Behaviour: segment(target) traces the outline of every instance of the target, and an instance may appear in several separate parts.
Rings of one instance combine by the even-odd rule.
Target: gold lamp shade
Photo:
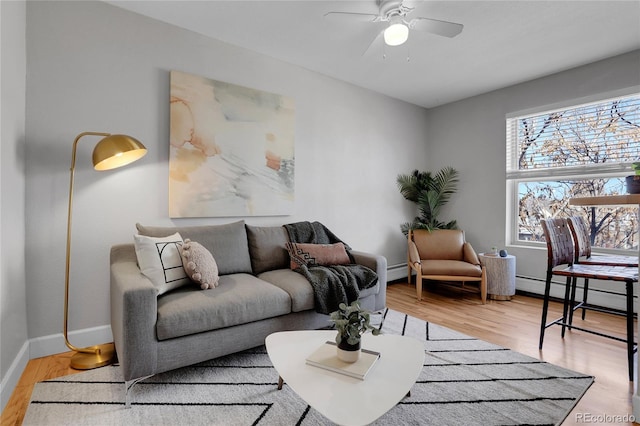
[[[137,160],[144,156],[147,151],[143,144],[136,139],[130,136],[119,134],[107,136],[100,140],[94,149],[93,154],[93,161],[94,169],[98,171],[108,170],[124,166]]]

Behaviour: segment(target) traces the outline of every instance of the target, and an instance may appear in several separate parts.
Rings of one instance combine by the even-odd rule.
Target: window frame
[[[599,177],[606,178],[624,177],[635,173],[632,169],[630,164],[619,163],[603,165],[574,166],[555,169],[534,169],[523,171],[517,171],[518,152],[517,139],[517,120],[523,117],[544,114],[564,109],[570,109],[587,105],[607,102],[619,98],[634,96],[640,96],[640,86],[632,86],[624,89],[595,94],[587,97],[578,98],[513,112],[505,115],[505,137],[506,153],[505,157],[506,211],[506,220],[505,239],[508,245],[513,246],[541,248],[545,246],[543,242],[519,240],[519,204],[518,187],[521,182],[529,182],[552,181],[561,178],[579,179]],[[614,253],[624,253],[635,252],[635,250],[594,248],[594,251]]]

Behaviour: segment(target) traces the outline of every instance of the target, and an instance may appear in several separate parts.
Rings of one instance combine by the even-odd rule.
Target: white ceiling
[[[454,39],[412,31],[406,44],[399,47],[386,47],[384,59],[382,42],[373,46],[366,56],[362,54],[380,29],[376,24],[357,22],[335,22],[322,17],[329,11],[378,13],[377,0],[351,0],[329,1],[300,0],[278,1],[217,0],[213,1],[108,1],[108,3],[238,46],[424,107],[433,107],[554,73],[640,48],[640,0],[614,1],[526,1],[522,0],[502,1],[405,1],[405,5],[416,6],[409,18],[420,16],[464,24],[464,31]]]

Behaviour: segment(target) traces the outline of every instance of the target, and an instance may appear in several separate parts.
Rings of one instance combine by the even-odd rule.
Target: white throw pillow
[[[191,282],[184,269],[182,261],[180,247],[183,243],[183,239],[178,232],[170,236],[160,238],[138,235],[134,235],[134,243],[138,264],[143,274],[149,278],[158,291],[158,296],[169,291],[187,284]]]

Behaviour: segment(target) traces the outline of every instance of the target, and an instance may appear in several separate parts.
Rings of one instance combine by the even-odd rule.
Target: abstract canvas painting
[[[170,104],[169,206],[169,214],[172,218],[288,215],[293,213],[295,160],[294,156],[295,110],[293,100],[284,96],[218,81],[182,72],[171,71]]]

